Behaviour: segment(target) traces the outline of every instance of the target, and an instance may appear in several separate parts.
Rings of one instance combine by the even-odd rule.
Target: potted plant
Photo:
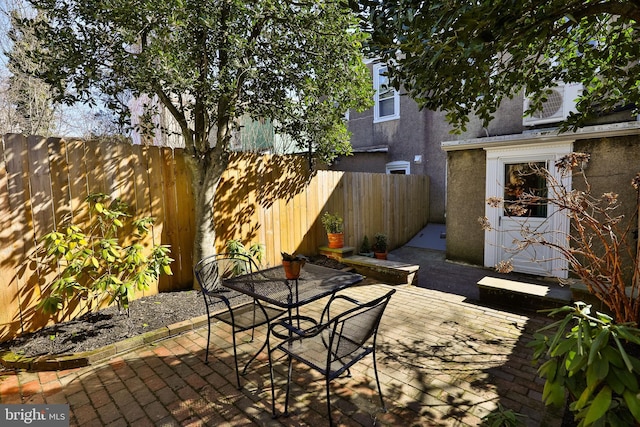
[[[361,244],[359,254],[363,256],[371,257],[375,256],[372,249],[367,235],[365,235]]]
[[[323,225],[328,236],[329,248],[342,248],[344,245],[343,222],[343,218],[336,214],[330,214],[329,212],[325,212],[321,218],[322,225]]]
[[[282,261],[283,267],[285,271],[285,277],[288,279],[295,279],[299,278],[301,269],[308,259],[302,255],[293,253],[291,254],[285,252],[281,252],[282,257]]]
[[[387,235],[383,233],[376,233],[374,237],[374,241],[373,248],[375,258],[380,259],[387,259],[388,239]]]

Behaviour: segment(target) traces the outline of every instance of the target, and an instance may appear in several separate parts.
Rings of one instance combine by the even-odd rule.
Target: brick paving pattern
[[[349,426],[479,426],[482,418],[500,405],[524,415],[526,426],[561,426],[561,413],[545,407],[541,401],[543,385],[530,361],[533,351],[525,346],[532,336],[547,320],[535,314],[515,314],[474,304],[457,295],[403,285],[393,297],[382,321],[378,339],[378,368],[388,412],[382,413],[375,384],[371,356],[355,365],[350,378],[341,378],[332,382],[332,417],[338,425]],[[71,426],[298,426],[327,424],[324,382],[320,376],[295,363],[289,416],[272,419],[269,374],[266,351],[250,366],[241,390],[236,388],[229,328],[220,323],[213,330],[210,364],[203,363],[207,331],[205,327],[137,349],[98,365],[55,372],[0,372],[0,403],[61,403],[70,405]],[[276,352],[276,372],[277,408],[282,412],[286,379],[286,359]],[[390,287],[380,284],[365,284],[344,292],[365,301],[383,295]],[[247,361],[265,339],[264,326],[253,342],[243,341],[239,348],[241,361]],[[318,318],[326,299],[304,308],[305,314],[312,313]]]

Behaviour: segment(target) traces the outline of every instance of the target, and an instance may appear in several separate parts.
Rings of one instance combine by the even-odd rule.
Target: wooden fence
[[[280,252],[316,254],[319,246],[327,245],[326,233],[320,221],[320,216],[326,211],[343,215],[345,228],[345,245],[359,248],[364,236],[368,235],[371,242],[374,234],[380,231],[388,234],[391,248],[404,244],[426,225],[429,212],[429,181],[428,176],[338,172],[324,170],[309,172],[305,158],[286,156],[237,156],[227,170],[222,180],[215,207],[217,245],[223,245],[228,239],[236,238],[248,243],[262,243],[267,247],[266,262],[270,265],[280,264]]]
[[[42,236],[61,224],[71,214],[74,222],[81,225],[88,220],[85,199],[88,194],[102,192],[120,198],[130,206],[134,217],[153,216],[157,220],[144,245],[163,244],[171,246],[173,276],[164,276],[147,294],[193,288],[192,251],[194,231],[194,205],[183,150],[134,145],[120,141],[84,141],[9,134],[4,136],[0,150],[0,342],[37,329],[51,322],[67,320],[83,312],[86,307],[72,306],[54,319],[46,317],[36,310],[36,305],[51,279],[39,267],[35,251]],[[215,246],[220,252],[228,239],[239,239],[247,244],[262,243],[266,247],[266,265],[278,265],[281,251],[315,255],[319,246],[326,244],[326,237],[319,218],[324,211],[341,213],[345,220],[345,244],[358,247],[364,235],[371,237],[379,231],[389,234],[391,247],[403,244],[425,225],[428,217],[429,177],[323,171],[310,172],[305,158],[290,156],[235,155],[224,175],[213,207],[217,233]]]

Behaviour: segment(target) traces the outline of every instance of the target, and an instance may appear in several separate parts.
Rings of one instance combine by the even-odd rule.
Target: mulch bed
[[[94,350],[143,333],[206,314],[205,305],[200,291],[190,290],[184,291],[162,293],[137,299],[130,303],[129,313],[119,311],[115,305],[93,313],[88,313],[76,319],[50,326],[36,332],[27,334],[10,341],[0,343],[0,353],[6,350],[25,357],[68,354]],[[325,256],[319,255],[308,258],[310,263],[343,270],[346,266]]]

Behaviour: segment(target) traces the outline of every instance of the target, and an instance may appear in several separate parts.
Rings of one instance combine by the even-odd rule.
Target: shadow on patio
[[[525,423],[529,426],[561,426],[561,417],[545,408],[541,401],[542,383],[530,363],[532,351],[525,346],[533,332],[546,321],[542,316],[514,314],[473,304],[457,295],[413,287],[398,287],[382,320],[378,343],[378,366],[388,413],[381,413],[370,357],[355,365],[350,378],[340,378],[332,383],[332,415],[337,424],[349,426],[397,425],[414,426],[478,426],[483,416],[496,409],[498,402],[504,407],[526,415]],[[72,412],[71,425],[296,425],[326,425],[326,411],[323,379],[294,363],[294,382],[289,416],[272,419],[267,355],[263,352],[243,379],[243,390],[236,389],[229,330],[226,325],[217,325],[215,329],[209,365],[203,363],[206,340],[206,327],[139,349],[102,365],[59,372],[23,373],[7,376],[0,381],[1,403],[69,403]],[[344,291],[362,300],[371,299],[384,293],[389,286],[370,283]],[[276,374],[277,408],[283,409],[286,359],[276,352]],[[245,342],[240,345],[241,363],[263,342],[265,332],[262,328],[254,343]],[[319,314],[325,300],[304,308],[312,315]]]

